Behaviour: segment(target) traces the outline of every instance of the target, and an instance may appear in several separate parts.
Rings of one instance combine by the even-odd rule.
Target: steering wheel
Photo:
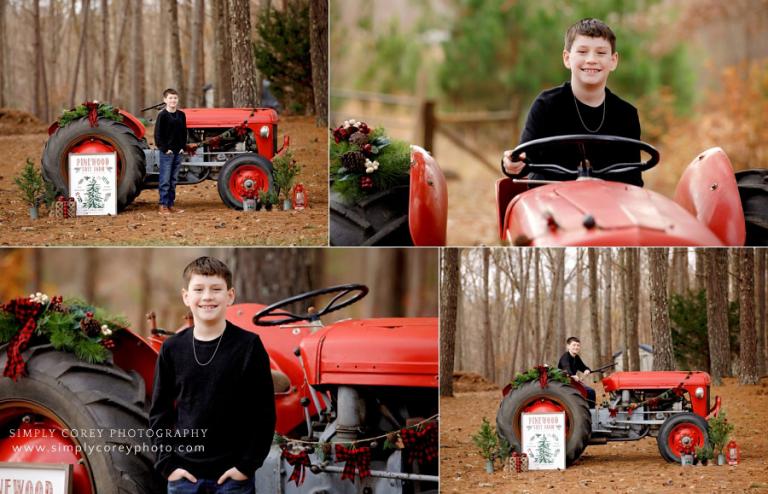
[[[341,309],[358,301],[367,295],[369,288],[361,284],[345,284],[306,292],[298,295],[281,300],[264,308],[253,317],[253,324],[261,326],[275,326],[303,320],[315,321],[324,315]],[[333,293],[337,294],[319,311],[302,314],[295,314],[283,309],[284,307],[322,295]],[[348,298],[344,299],[348,294]]]
[[[601,135],[575,135],[553,136],[529,141],[519,145],[512,151],[511,161],[520,161],[520,154],[525,153],[526,157],[523,161],[525,165],[519,174],[508,174],[502,163],[502,173],[511,178],[521,178],[529,172],[539,172],[560,175],[566,178],[581,176],[592,176],[599,177],[608,176],[634,170],[645,171],[653,167],[659,162],[660,156],[659,151],[649,144],[642,141],[619,136]],[[597,169],[591,167],[584,167],[583,163],[588,159],[586,150],[586,146],[593,143],[600,144],[615,144],[637,148],[641,151],[645,151],[651,157],[646,161],[623,163],[616,163]],[[579,155],[579,165],[576,170],[557,164],[535,163],[531,157],[541,153],[549,145],[574,145]]]

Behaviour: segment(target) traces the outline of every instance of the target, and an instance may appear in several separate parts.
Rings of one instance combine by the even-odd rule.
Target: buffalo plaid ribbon
[[[438,455],[438,447],[437,443],[438,431],[436,423],[431,422],[418,429],[403,429],[399,432],[405,447],[406,459],[408,463],[415,460],[420,464],[431,462],[436,460]]]
[[[541,388],[543,389],[548,386],[547,385],[548,375],[548,370],[546,366],[537,366],[536,369],[538,370],[539,374],[539,380]]]
[[[293,453],[288,450],[288,448],[283,448],[281,456],[286,460],[288,464],[294,467],[289,480],[295,482],[297,486],[301,486],[303,484],[305,477],[305,468],[311,466],[309,456],[306,450],[303,450],[298,453]]]
[[[352,447],[348,448],[340,444],[335,444],[335,454],[337,462],[346,462],[341,477],[342,480],[347,479],[354,481],[355,473],[356,469],[359,473],[359,476],[361,480],[370,476],[370,470],[371,452],[369,447]]]
[[[98,126],[98,103],[92,102],[86,102],[85,105],[87,109],[88,113],[88,120],[91,128]]]
[[[16,381],[18,378],[26,373],[26,366],[21,353],[26,348],[34,330],[36,329],[36,317],[39,315],[43,308],[42,304],[27,299],[17,298],[2,306],[4,311],[14,315],[17,320],[25,325],[11,339],[8,345],[7,352],[7,360],[3,375]]]

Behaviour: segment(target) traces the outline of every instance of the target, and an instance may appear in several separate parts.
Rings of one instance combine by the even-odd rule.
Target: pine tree
[[[87,187],[85,201],[85,208],[91,208],[96,209],[104,207],[104,201],[102,197],[99,184],[97,182],[95,177],[90,179]]]
[[[536,456],[536,462],[542,464],[546,464],[551,463],[554,461],[550,447],[550,444],[548,440],[546,435],[542,434],[540,441],[539,439],[538,450]]]

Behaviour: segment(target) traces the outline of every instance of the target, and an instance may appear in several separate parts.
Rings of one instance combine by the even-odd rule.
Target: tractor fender
[[[135,371],[141,376],[145,384],[145,390],[147,399],[151,401],[154,379],[155,366],[159,353],[162,342],[159,338],[153,337],[148,340],[128,329],[126,329],[115,333],[113,339],[116,345],[112,350],[113,358],[115,364],[126,372]]]
[[[528,190],[528,185],[514,182],[513,178],[503,177],[496,181],[496,192],[497,214],[499,229],[499,236],[501,240],[505,240],[507,227],[505,219],[508,206],[515,196]]]
[[[738,188],[731,163],[725,152],[718,146],[702,152],[687,166],[675,190],[674,200],[710,229],[726,246],[744,246],[746,235],[745,220]]]
[[[419,146],[411,145],[411,160],[409,206],[409,229],[415,246],[443,246],[446,242],[447,218],[447,185],[443,174],[435,159],[425,150]]]
[[[130,128],[140,141],[145,135],[146,129],[142,122],[136,117],[134,115],[123,109],[118,109],[119,114],[123,116],[123,120],[122,123]]]

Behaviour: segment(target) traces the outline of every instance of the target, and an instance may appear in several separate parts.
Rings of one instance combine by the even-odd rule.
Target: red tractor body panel
[[[142,122],[136,117],[132,114],[125,110],[119,108],[118,112],[123,116],[123,124],[129,127],[134,133],[138,139],[142,139],[145,135],[146,129]]]
[[[278,121],[278,114],[274,109],[266,108],[184,108],[187,128],[194,129],[224,129],[233,127],[245,122],[252,131],[257,144],[259,154],[271,160],[277,152],[276,145],[276,125]],[[265,138],[260,135],[260,128],[265,125],[270,128],[269,136]]]
[[[550,184],[535,188],[511,198],[507,207],[502,230],[506,239],[517,244],[539,246],[637,246],[694,245],[720,246],[723,242],[704,225],[675,202],[655,192],[638,187],[621,183],[588,179]],[[497,193],[503,198],[514,190],[510,187],[497,184]],[[594,226],[588,227],[588,217],[594,220]]]
[[[730,160],[722,149],[716,147],[707,150],[698,156],[688,165],[675,190],[674,200],[715,233],[725,245],[743,245],[746,237],[745,220],[737,184]]]
[[[412,146],[411,153],[410,187],[409,204],[409,229],[415,246],[443,246],[446,242],[447,216],[447,185],[443,173],[435,160],[423,149],[417,146]]]
[[[616,372],[602,379],[603,386],[606,392],[614,392],[624,390],[636,390],[669,389],[679,387],[688,393],[694,413],[705,418],[709,415],[708,402],[709,388],[711,379],[708,373],[700,371],[643,371],[641,372]],[[697,388],[704,388],[704,397],[697,398],[695,392]]]
[[[336,323],[320,330],[304,339],[301,344],[302,356],[309,375],[310,383],[314,385],[357,385],[423,387],[436,388],[438,383],[438,318],[393,318],[388,319],[349,320]]]

